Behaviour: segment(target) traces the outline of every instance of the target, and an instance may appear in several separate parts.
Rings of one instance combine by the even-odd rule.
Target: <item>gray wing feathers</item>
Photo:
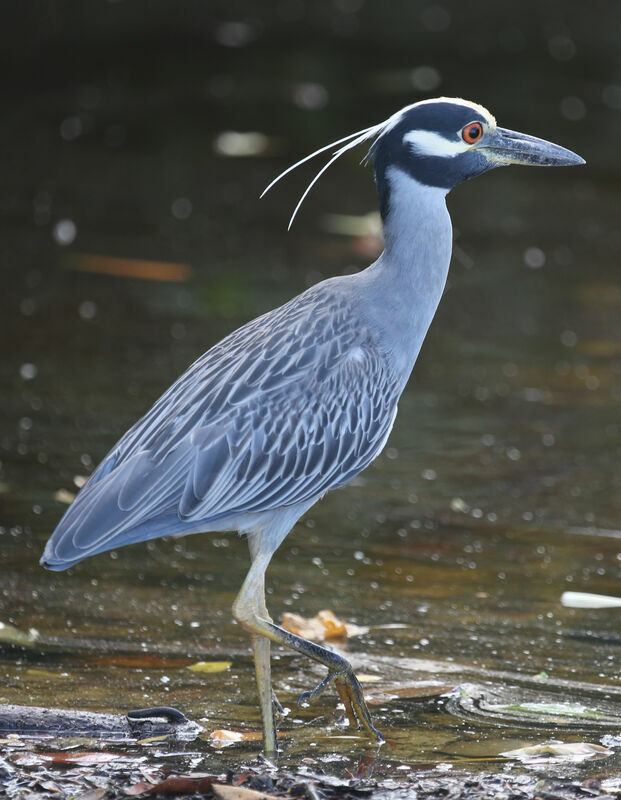
[[[393,424],[400,389],[373,342],[343,299],[311,290],[286,305],[242,327],[198,359],[125,436],[93,474],[51,538],[48,550],[58,558],[74,559],[133,541],[181,531],[244,513],[265,511],[311,499],[347,482],[379,453]],[[159,530],[167,519],[170,530]]]

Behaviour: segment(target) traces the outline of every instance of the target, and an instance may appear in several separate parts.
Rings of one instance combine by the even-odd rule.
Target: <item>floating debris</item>
[[[331,610],[321,610],[314,618],[306,618],[300,615],[289,613],[283,614],[282,626],[285,630],[307,639],[318,642],[329,640],[345,639],[367,633],[369,628],[345,622],[337,618]]]
[[[237,731],[222,729],[210,732],[206,737],[211,744],[216,747],[226,747],[240,742],[257,741],[262,740],[262,732],[258,731]]]
[[[232,662],[228,661],[199,661],[188,666],[187,669],[197,672],[206,673],[219,673],[227,670],[232,666]]]
[[[0,622],[0,643],[11,644],[25,646],[32,646],[38,639],[40,635],[36,629],[31,628],[26,632],[20,630],[11,624]]]
[[[612,755],[612,751],[598,744],[581,742],[569,743],[551,742],[519,748],[501,753],[502,756],[526,762],[535,760],[540,761],[542,757],[578,761],[594,758],[600,758]]]
[[[563,606],[571,608],[593,609],[621,607],[621,597],[603,595],[588,593],[567,591],[563,593],[561,597],[561,602]]]

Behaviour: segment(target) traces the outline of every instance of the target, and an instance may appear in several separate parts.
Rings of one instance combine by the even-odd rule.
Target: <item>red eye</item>
[[[463,128],[461,134],[464,141],[469,144],[474,144],[480,139],[483,133],[483,126],[479,121],[470,123]]]

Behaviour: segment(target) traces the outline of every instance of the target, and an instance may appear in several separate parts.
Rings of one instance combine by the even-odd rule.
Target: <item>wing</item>
[[[380,452],[393,424],[400,388],[384,357],[342,293],[321,291],[323,284],[236,331],[201,357],[123,438],[92,475],[50,539],[44,558],[48,566],[72,563],[94,553],[144,539],[191,530],[246,513],[268,511],[317,498],[331,488],[341,486],[363,469]]]

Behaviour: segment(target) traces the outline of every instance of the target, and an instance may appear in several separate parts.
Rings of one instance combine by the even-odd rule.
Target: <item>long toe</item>
[[[332,681],[336,679],[336,675],[330,673],[313,689],[300,694],[297,701],[299,706],[305,703],[310,703],[322,694]]]
[[[345,677],[340,677],[335,680],[335,687],[344,706],[350,725],[355,728],[363,727],[372,739],[373,739],[379,744],[383,743],[386,739],[383,735],[373,724],[372,719],[362,692],[362,688],[354,673],[350,673],[352,674]]]
[[[327,675],[315,688],[300,695],[298,699],[298,704],[309,703],[321,695],[329,685],[333,682],[338,695],[344,706],[350,726],[355,729],[363,728],[375,742],[382,743],[386,740],[381,732],[375,728],[363,694],[362,688],[350,665],[346,661],[346,668],[342,666],[338,669],[330,670]]]

